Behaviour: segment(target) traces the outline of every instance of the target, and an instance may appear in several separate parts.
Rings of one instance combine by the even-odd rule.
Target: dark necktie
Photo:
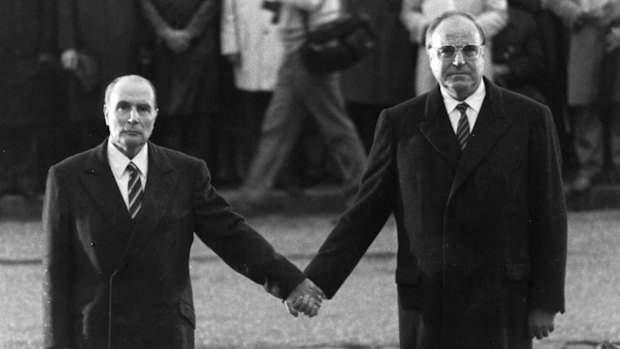
[[[470,129],[466,113],[466,111],[469,107],[467,103],[461,103],[456,106],[456,108],[461,114],[458,123],[456,135],[460,145],[462,151],[464,150],[467,144],[468,139],[470,134]]]
[[[129,211],[131,218],[134,219],[141,207],[142,202],[143,190],[141,181],[139,171],[136,165],[132,162],[130,162],[127,167],[130,174],[128,185]]]

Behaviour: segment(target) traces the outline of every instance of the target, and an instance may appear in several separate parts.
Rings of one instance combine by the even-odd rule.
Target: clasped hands
[[[287,307],[290,314],[297,318],[300,312],[309,317],[313,317],[317,315],[322,302],[326,297],[322,290],[307,278],[299,284],[289,295],[285,301]]]

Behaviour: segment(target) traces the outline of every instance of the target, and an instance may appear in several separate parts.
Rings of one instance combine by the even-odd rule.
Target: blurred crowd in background
[[[11,194],[37,199],[44,190],[48,166],[64,158],[101,143],[108,133],[102,113],[104,87],[117,75],[140,74],[153,81],[158,91],[159,116],[151,141],[203,158],[210,168],[214,183],[219,186],[240,186],[244,181],[260,136],[263,117],[275,85],[283,46],[278,37],[278,13],[257,0],[7,0],[0,2],[0,16],[3,24],[0,34],[0,195]],[[548,105],[553,113],[562,150],[566,192],[584,192],[597,182],[620,183],[620,39],[620,0],[344,0],[346,11],[369,15],[379,40],[375,51],[340,76],[348,113],[355,125],[367,152],[371,145],[374,129],[380,111],[430,89],[423,31],[433,17],[450,8],[463,9],[476,15],[488,36],[486,75],[498,84],[521,93]],[[303,132],[275,184],[294,195],[317,183],[339,183],[341,176],[313,118],[305,118]]]

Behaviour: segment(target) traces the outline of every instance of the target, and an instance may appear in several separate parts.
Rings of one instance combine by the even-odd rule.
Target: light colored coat
[[[411,41],[419,45],[416,67],[416,94],[420,95],[431,89],[437,83],[429,68],[429,60],[424,45],[426,29],[433,19],[447,11],[455,10],[469,13],[476,17],[478,23],[485,32],[487,39],[485,50],[486,63],[484,75],[492,80],[492,69],[491,38],[505,27],[508,21],[507,6],[507,0],[408,0],[404,0],[401,12],[401,20],[410,33]]]
[[[578,16],[581,11],[600,13],[597,22],[585,26],[579,30],[571,29],[570,33],[570,44],[568,62],[568,71],[567,96],[569,105],[588,105],[596,102],[599,95],[602,62],[605,53],[604,42],[610,27],[609,23],[617,16],[620,9],[620,2],[613,0],[544,0],[543,5],[556,14],[568,27],[572,28]]]
[[[280,35],[285,47],[285,52],[290,53],[300,48],[304,40],[305,34],[302,13],[301,11],[307,11],[308,15],[308,25],[310,29],[333,20],[339,17],[341,13],[342,4],[340,0],[279,0],[282,4],[281,19],[279,26]]]
[[[238,89],[249,91],[272,91],[275,85],[277,72],[282,58],[283,49],[276,30],[276,24],[272,23],[272,13],[261,8],[262,0],[225,0],[223,4],[221,27],[221,53],[226,56],[236,55],[241,59],[234,66],[235,84]]]

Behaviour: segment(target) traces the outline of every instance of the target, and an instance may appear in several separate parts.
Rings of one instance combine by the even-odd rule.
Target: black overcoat
[[[467,146],[462,153],[450,124],[439,88],[384,111],[380,117],[367,169],[354,205],[344,214],[306,270],[307,275],[332,298],[363,255],[390,215],[394,214],[397,224],[398,246],[396,274],[401,309],[418,314],[417,321],[400,330],[416,344],[405,348],[462,348],[481,349],[528,348],[532,343],[526,335],[527,313],[532,309],[563,313],[566,246],[566,217],[556,133],[548,108],[522,96],[498,87],[485,79],[487,94]]]
[[[140,0],[142,4],[142,13],[156,33],[166,28],[187,30],[193,37],[190,47],[185,51],[179,54],[172,52],[161,39],[155,37],[153,42],[148,46],[152,56],[152,65],[147,74],[158,90],[158,100],[163,107],[160,113],[160,117],[206,116],[216,110],[217,104],[218,70],[218,57],[219,53],[218,42],[218,22],[220,11],[220,1],[216,0]]]
[[[368,105],[390,106],[404,101],[414,96],[414,74],[417,49],[409,40],[409,34],[400,20],[400,13],[402,0],[346,0],[347,11],[368,16],[377,35],[376,47],[358,63],[342,74],[342,80],[343,94],[347,102]]]
[[[139,25],[138,9],[135,0],[56,0],[58,12],[58,45],[61,52],[67,49],[76,49],[79,53],[90,57],[94,63],[94,72],[92,81],[96,81],[95,86],[85,85],[72,75],[69,85],[70,111],[69,120],[74,121],[95,121],[100,120],[103,128],[103,119],[101,103],[107,84],[117,77],[138,72],[140,63],[138,39]]]
[[[7,129],[38,127],[52,123],[55,66],[50,58],[51,50],[50,46],[51,32],[54,28],[49,19],[49,4],[39,0],[8,0],[0,2],[0,18],[3,28],[0,34],[0,87],[0,128]]]

